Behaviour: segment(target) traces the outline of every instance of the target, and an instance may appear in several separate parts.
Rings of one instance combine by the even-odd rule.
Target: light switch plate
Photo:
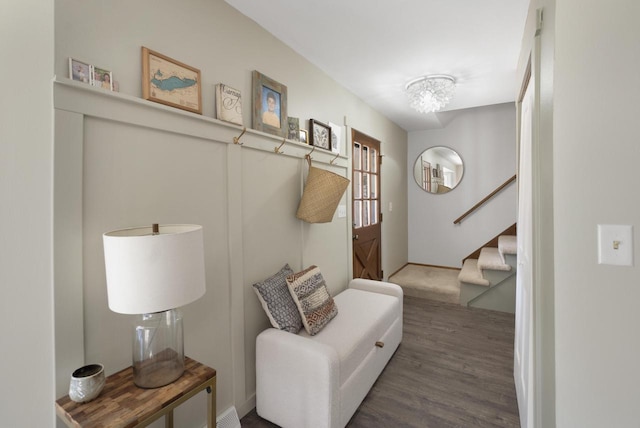
[[[624,266],[633,266],[633,234],[631,225],[598,225],[598,263],[602,264]]]
[[[346,205],[339,205],[338,208],[338,218],[342,218],[346,217],[347,213],[346,209]]]

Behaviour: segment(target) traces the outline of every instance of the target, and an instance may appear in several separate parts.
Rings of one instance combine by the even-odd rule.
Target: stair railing
[[[506,187],[512,183],[516,181],[517,175],[514,175],[499,186],[493,191],[479,202],[476,204],[453,222],[455,224],[459,224],[465,218],[471,214],[480,207],[491,199],[502,190]]]

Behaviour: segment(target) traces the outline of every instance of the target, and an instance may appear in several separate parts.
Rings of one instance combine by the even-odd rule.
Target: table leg
[[[173,410],[170,410],[165,416],[165,428],[172,428],[174,427],[173,420]]]
[[[211,386],[207,388],[208,397],[207,404],[207,424],[208,428],[216,428],[216,386],[215,381]]]

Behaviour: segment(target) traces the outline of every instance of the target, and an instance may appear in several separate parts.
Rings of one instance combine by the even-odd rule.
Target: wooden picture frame
[[[252,116],[254,129],[280,136],[286,137],[288,132],[287,109],[287,87],[284,85],[254,70],[252,74],[253,96],[253,103]]]
[[[142,90],[144,99],[196,113],[202,114],[201,74],[200,70],[142,46]]]
[[[310,144],[317,147],[327,150],[331,150],[331,130],[330,126],[321,122],[317,121],[313,119],[310,119],[309,124],[309,132]]]

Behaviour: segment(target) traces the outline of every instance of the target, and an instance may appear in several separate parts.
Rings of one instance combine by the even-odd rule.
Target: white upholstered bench
[[[390,283],[360,279],[350,281],[349,287],[333,298],[339,313],[318,333],[311,337],[303,328],[297,335],[271,327],[258,335],[256,346],[256,407],[258,415],[285,428],[330,428],[345,427],[401,342],[402,330],[403,293],[401,287]]]

